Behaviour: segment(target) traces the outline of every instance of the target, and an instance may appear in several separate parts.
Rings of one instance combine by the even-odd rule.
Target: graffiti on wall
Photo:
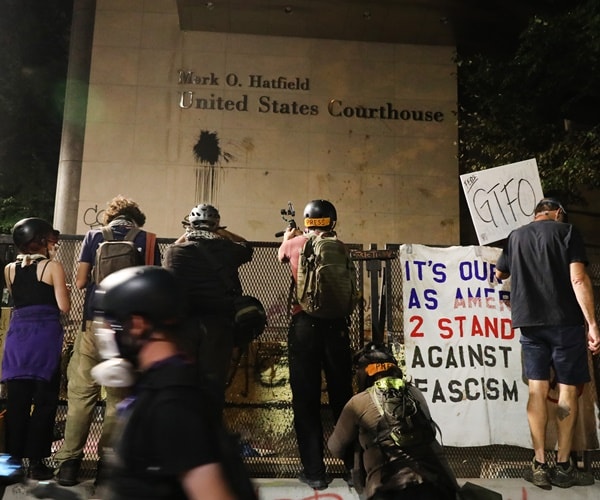
[[[223,164],[228,162],[234,159],[233,155],[227,152],[223,151],[220,145],[220,140],[216,132],[210,132],[202,129],[197,141],[192,148],[194,159],[201,165],[196,170],[196,191],[195,193],[196,203],[210,203],[215,204],[217,196],[219,184],[219,171]]]
[[[103,221],[105,209],[99,209],[97,204],[92,207],[89,207],[84,211],[83,216],[83,221],[85,225],[91,229],[103,226]]]

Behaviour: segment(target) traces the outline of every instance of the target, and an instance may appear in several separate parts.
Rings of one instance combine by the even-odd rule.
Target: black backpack
[[[368,390],[381,416],[378,423],[375,439],[376,443],[387,460],[382,469],[382,484],[377,491],[389,493],[403,488],[396,480],[397,473],[405,467],[410,467],[437,491],[431,498],[446,499],[464,498],[457,495],[458,487],[455,476],[446,460],[441,458],[435,451],[436,445],[436,432],[439,428],[429,415],[425,413],[418,399],[412,391],[413,387],[410,383],[399,378],[387,377],[376,381],[374,386]]]
[[[435,440],[436,432],[436,424],[423,410],[418,400],[410,392],[410,383],[398,378],[387,377],[379,380],[368,390],[381,416],[377,428],[376,443],[388,459],[392,460],[401,455],[403,449],[426,445],[428,445]]]

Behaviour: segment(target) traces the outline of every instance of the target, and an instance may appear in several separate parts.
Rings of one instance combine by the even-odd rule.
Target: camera
[[[293,218],[295,215],[295,211],[292,203],[290,200],[286,208],[281,209],[280,213],[282,218],[287,224],[287,228],[297,228],[296,222]],[[280,237],[285,234],[285,230],[275,233],[275,237]]]

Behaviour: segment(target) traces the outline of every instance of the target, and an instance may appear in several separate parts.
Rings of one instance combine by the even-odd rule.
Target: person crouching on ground
[[[455,500],[458,489],[456,478],[448,463],[442,447],[435,438],[435,428],[425,399],[420,391],[404,379],[395,359],[386,346],[369,343],[356,356],[358,385],[360,392],[352,397],[343,410],[328,441],[328,447],[335,457],[341,458],[354,449],[357,439],[363,452],[366,483],[362,485],[360,479],[354,478],[354,484],[358,492],[365,488],[366,500]],[[411,438],[396,437],[396,442],[387,440],[380,425],[381,420],[390,416],[383,413],[383,394],[397,397],[404,389],[408,397],[404,400],[406,407],[421,408],[423,417],[422,428],[417,427],[415,411],[411,412],[411,422],[415,422],[415,428],[410,431]],[[363,469],[355,463],[355,470]]]

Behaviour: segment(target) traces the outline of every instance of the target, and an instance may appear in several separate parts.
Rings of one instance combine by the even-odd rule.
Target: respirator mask
[[[138,342],[125,332],[118,322],[98,317],[93,320],[93,330],[95,341],[99,354],[103,361],[92,368],[91,374],[95,381],[102,386],[118,388],[130,387],[134,384],[137,377],[137,355],[140,349]]]

